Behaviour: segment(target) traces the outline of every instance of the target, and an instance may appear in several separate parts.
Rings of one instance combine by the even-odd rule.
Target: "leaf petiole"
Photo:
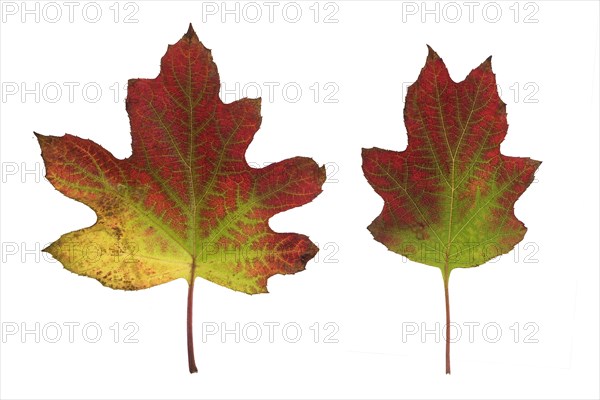
[[[450,313],[449,296],[449,292],[448,288],[449,284],[449,274],[444,276],[444,285],[445,299],[446,321],[446,374],[451,374],[450,359]]]
[[[194,258],[192,262],[190,279],[188,291],[187,304],[187,336],[188,358],[189,369],[190,373],[197,373],[198,371],[196,366],[194,354],[193,337],[193,294],[195,277],[196,263]]]

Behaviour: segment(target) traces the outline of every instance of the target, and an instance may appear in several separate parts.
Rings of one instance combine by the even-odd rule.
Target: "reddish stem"
[[[196,265],[194,258],[192,262],[191,274],[188,291],[187,304],[187,337],[188,355],[188,359],[189,369],[190,373],[194,373],[198,372],[195,361],[194,353],[193,338],[193,294],[195,277],[195,273]]]
[[[451,374],[450,359],[450,316],[449,295],[449,291],[448,289],[449,277],[444,276],[444,281],[445,300],[446,314],[446,374]]]

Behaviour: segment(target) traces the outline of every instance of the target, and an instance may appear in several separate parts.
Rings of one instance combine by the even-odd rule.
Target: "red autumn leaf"
[[[514,216],[514,204],[532,181],[540,162],[527,158],[508,157],[500,153],[500,145],[507,132],[506,105],[498,96],[495,77],[489,58],[471,72],[463,82],[453,83],[441,58],[430,47],[427,61],[416,82],[408,88],[404,115],[409,144],[404,152],[396,152],[377,148],[363,149],[363,171],[368,181],[384,201],[383,210],[368,228],[376,240],[382,243],[390,250],[417,262],[440,268],[444,283],[446,306],[446,373],[450,373],[450,322],[448,288],[450,273],[455,268],[475,267],[511,250],[524,236],[527,228]]]
[[[302,270],[318,249],[306,236],[294,233],[275,233],[268,225],[269,218],[278,213],[307,203],[320,194],[326,172],[311,159],[298,157],[282,161],[261,169],[252,168],[245,162],[245,153],[260,125],[260,100],[243,99],[226,105],[219,98],[219,76],[210,51],[204,47],[190,25],[189,30],[178,43],[169,47],[161,62],[161,71],[156,79],[130,79],[126,104],[132,131],[132,156],[122,161],[94,142],[69,135],[55,137],[36,134],[41,148],[48,179],[60,192],[91,207],[97,214],[97,221],[93,226],[64,235],[46,249],[70,271],[93,278],[114,289],[133,290],[144,289],[180,278],[188,279],[188,358],[190,372],[196,372],[192,336],[192,298],[195,277],[201,277],[234,290],[251,294],[267,292],[267,279],[274,274],[292,274]],[[91,248],[98,257],[88,257]]]

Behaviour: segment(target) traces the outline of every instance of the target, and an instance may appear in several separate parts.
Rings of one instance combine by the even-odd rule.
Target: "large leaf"
[[[389,250],[405,256],[411,260],[440,268],[444,283],[446,303],[446,338],[450,339],[450,326],[448,286],[451,271],[455,268],[475,267],[511,250],[524,236],[527,227],[514,216],[514,203],[532,182],[540,162],[527,158],[508,157],[500,153],[500,145],[507,132],[506,105],[498,96],[495,77],[489,58],[471,72],[463,82],[453,83],[441,58],[430,47],[427,61],[416,82],[408,88],[404,116],[408,137],[408,148],[401,153],[377,148],[363,149],[363,171],[368,181],[384,201],[384,209],[368,228],[376,240],[384,244]],[[447,339],[446,348],[446,372],[450,374],[449,343]]]
[[[190,25],[190,29],[177,44],[170,46],[161,63],[161,71],[156,79],[130,79],[126,104],[132,131],[132,156],[122,161],[94,142],[69,135],[54,137],[37,134],[49,181],[62,193],[91,207],[97,214],[97,221],[93,226],[64,235],[46,249],[70,271],[93,278],[114,289],[134,290],[147,288],[180,278],[188,279],[188,351],[190,372],[196,372],[193,354],[192,331],[192,302],[194,279],[201,277],[234,290],[251,294],[267,292],[267,278],[275,274],[291,274],[303,270],[307,262],[316,255],[317,248],[306,236],[294,233],[275,233],[268,225],[269,218],[278,213],[309,202],[319,194],[326,172],[311,159],[296,157],[258,169],[251,168],[245,161],[245,152],[260,124],[260,100],[245,99],[226,105],[219,98],[219,76],[210,51],[203,46]]]

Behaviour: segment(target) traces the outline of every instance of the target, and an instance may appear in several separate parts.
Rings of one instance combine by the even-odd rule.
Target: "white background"
[[[68,8],[58,1],[63,19],[51,24],[56,12],[39,2],[39,22],[30,14],[22,24],[20,1],[16,15],[4,14],[0,34],[2,96],[1,110],[2,212],[1,318],[3,329],[47,327],[38,344],[34,335],[2,335],[0,389],[1,398],[379,398],[598,398],[599,394],[598,121],[598,2],[498,2],[484,10],[485,1],[476,6],[471,23],[465,3],[438,3],[439,14],[422,15],[422,3],[340,1],[321,9],[316,24],[313,2],[298,2],[303,14],[298,23],[285,21],[281,2],[269,23],[268,6],[258,2],[264,16],[255,24],[231,14],[221,23],[221,1],[216,15],[203,14],[203,2],[138,1],[126,9],[122,2],[117,24],[112,1],[99,3],[103,15],[96,24],[83,19],[81,2],[69,23]],[[308,263],[306,272],[269,279],[270,294],[249,296],[197,279],[195,302],[195,332],[198,375],[187,372],[185,329],[186,282],[180,280],[139,292],[115,291],[64,270],[60,264],[35,251],[67,232],[92,225],[96,216],[88,207],[63,196],[42,178],[40,150],[32,132],[62,136],[65,132],[92,139],[121,158],[130,156],[130,134],[122,90],[110,90],[116,81],[121,87],[131,78],[154,78],[167,45],[177,42],[191,23],[214,57],[227,88],[250,83],[279,82],[272,99],[263,91],[263,124],[247,154],[247,160],[262,163],[304,154],[321,163],[336,163],[338,171],[315,202],[272,218],[273,229],[305,233],[322,248],[319,258]],[[403,118],[403,87],[416,79],[427,55],[427,43],[444,59],[454,80],[459,81],[490,55],[508,112],[509,133],[500,150],[505,154],[543,160],[537,179],[516,204],[516,215],[530,228],[518,250],[478,268],[454,272],[450,287],[453,320],[463,326],[463,336],[452,347],[452,376],[444,375],[444,344],[433,335],[402,337],[404,322],[435,329],[435,323],[444,323],[443,287],[439,269],[406,261],[373,240],[366,227],[380,212],[383,202],[368,185],[361,172],[360,148],[374,146],[402,151],[407,142]],[[215,335],[202,342],[202,323],[226,324],[231,330],[235,323],[263,325],[263,338],[257,343]],[[316,100],[309,87],[316,82],[337,84],[336,103],[324,103],[325,90]],[[303,329],[298,343],[287,343],[280,328],[291,321]],[[87,343],[80,328],[90,322],[103,328],[99,342]],[[304,91],[296,103],[284,99],[281,87],[295,81]],[[81,88],[90,81],[102,87],[102,96],[94,103],[84,98]],[[138,325],[137,343],[123,343],[127,321]],[[323,343],[327,321],[338,327],[333,343]],[[39,102],[32,93],[21,98],[21,83],[32,89],[40,82]],[[486,322],[502,328],[502,336],[494,343],[495,330],[481,331]],[[278,322],[273,343],[268,342],[267,322]],[[54,323],[62,327],[62,338],[55,344],[46,340],[55,336]],[[66,323],[80,323],[70,344]],[[470,344],[466,323],[480,323]],[[71,103],[66,82],[79,82]],[[53,103],[55,96],[51,82],[63,87],[62,97]],[[138,23],[123,23],[124,16],[134,11]],[[338,23],[323,23],[324,16],[334,11]],[[538,343],[525,343],[532,326],[539,328],[532,338]],[[320,323],[320,336],[314,344],[314,322]],[[118,343],[114,343],[114,323],[120,323]],[[8,96],[7,91],[12,82],[20,91]],[[458,6],[463,18],[452,23]],[[519,323],[519,336],[515,344],[515,323]],[[496,7],[503,13],[494,24]],[[24,168],[39,171],[21,176]],[[228,94],[227,102],[241,95]]]

